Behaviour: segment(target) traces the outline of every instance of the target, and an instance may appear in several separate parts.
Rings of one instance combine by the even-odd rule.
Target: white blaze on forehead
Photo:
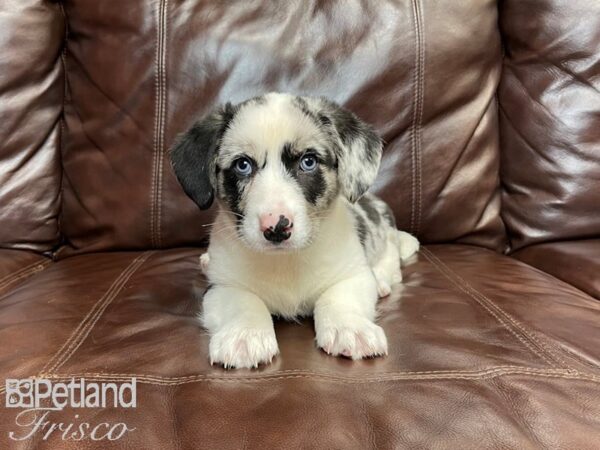
[[[279,154],[286,143],[291,143],[301,149],[317,145],[323,138],[322,132],[312,119],[294,105],[294,97],[288,94],[267,94],[262,102],[251,102],[241,107],[234,117],[223,138],[221,150],[221,155],[224,159],[233,158],[240,153],[244,153],[256,159],[259,164],[265,161],[267,153],[275,153]]]

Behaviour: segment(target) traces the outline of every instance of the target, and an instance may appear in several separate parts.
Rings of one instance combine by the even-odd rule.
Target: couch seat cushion
[[[572,241],[548,243],[531,246],[517,252],[512,256],[542,270],[578,288],[599,300],[600,298],[600,239],[589,239],[591,240]]]
[[[118,441],[94,443],[99,448],[365,448],[384,447],[524,448],[533,447],[592,448],[600,439],[600,304],[583,292],[512,258],[470,246],[444,245],[424,247],[404,269],[404,283],[381,303],[381,322],[390,342],[390,354],[386,358],[358,361],[330,357],[316,348],[311,320],[295,323],[277,322],[276,329],[281,353],[271,365],[255,370],[226,370],[208,365],[208,338],[196,319],[205,285],[198,266],[199,248],[131,253],[110,253],[74,256],[55,263],[0,297],[0,341],[14,344],[0,347],[0,369],[5,377],[39,376],[67,380],[73,377],[109,381],[138,379],[138,403],[136,409],[67,409],[51,412],[53,422],[83,421],[92,422],[123,422],[135,429]],[[16,410],[5,408],[0,421],[0,440],[15,428]],[[60,442],[60,434],[43,441],[41,435],[19,444],[43,448]]]
[[[51,264],[51,260],[39,254],[33,252],[16,250],[0,249],[0,294],[11,289],[34,274],[42,270]]]

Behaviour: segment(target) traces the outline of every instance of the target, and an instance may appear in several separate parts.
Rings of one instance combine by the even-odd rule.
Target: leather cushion
[[[502,80],[498,92],[500,107],[500,131],[502,151],[503,218],[510,233],[513,250],[536,243],[600,237],[600,191],[597,187],[600,181],[600,16],[600,2],[585,0],[507,0],[500,3],[500,18],[505,47],[505,54]]]
[[[590,240],[559,242],[540,244],[528,247],[517,252],[512,256],[552,275],[578,288],[597,299],[600,299],[600,240]]]
[[[60,208],[60,192],[61,176],[60,149],[61,117],[64,88],[64,73],[61,54],[66,26],[59,5],[40,0],[4,0],[1,5],[0,20],[0,168],[0,247],[44,252],[53,249],[59,242],[58,219]]]
[[[103,380],[123,380],[135,375],[140,383],[136,410],[77,410],[83,421],[124,421],[138,430],[114,446],[175,448],[188,446],[205,448],[314,446],[352,448],[447,445],[460,447],[497,448],[549,447],[590,448],[600,439],[600,409],[595,399],[600,395],[600,335],[596,332],[600,314],[600,304],[582,292],[512,258],[469,246],[446,245],[425,247],[404,269],[404,283],[380,304],[382,324],[390,342],[389,357],[359,361],[331,357],[315,348],[312,321],[275,324],[281,353],[272,364],[255,371],[242,370],[226,371],[207,362],[208,337],[198,324],[199,301],[206,286],[198,266],[199,249],[135,253],[107,253],[66,258],[28,279],[24,287],[0,297],[0,339],[15,345],[0,348],[1,373],[17,377],[37,374],[65,379],[81,376]],[[2,409],[0,436],[14,423],[14,410]],[[55,413],[54,420],[67,419],[73,410]],[[37,318],[45,318],[41,328]]]
[[[239,101],[270,90],[327,96],[347,106],[365,120],[374,124],[387,143],[382,168],[375,190],[392,205],[400,227],[418,234],[424,242],[462,241],[498,249],[503,248],[504,232],[499,215],[499,150],[495,93],[500,74],[500,42],[495,1],[438,2],[430,0],[421,2],[297,1],[286,2],[158,1],[133,0],[126,2],[67,2],[65,6],[70,30],[67,46],[67,74],[70,98],[66,106],[66,125],[63,229],[74,251],[157,248],[195,244],[205,239],[212,212],[200,212],[178,185],[169,164],[167,150],[177,135],[218,103]]]
[[[13,289],[17,285],[36,273],[44,269],[51,264],[51,260],[43,256],[33,252],[16,250],[0,249],[0,293]]]

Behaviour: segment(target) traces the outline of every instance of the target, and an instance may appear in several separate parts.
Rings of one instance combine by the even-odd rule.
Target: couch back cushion
[[[59,243],[58,220],[60,209],[60,186],[61,178],[60,151],[61,117],[64,89],[64,74],[61,56],[64,41],[65,25],[59,5],[42,0],[3,0],[0,14],[0,247],[31,250],[42,252],[50,250]]]
[[[503,215],[514,249],[540,242],[600,237],[600,61],[600,2],[587,0],[506,0],[501,3],[501,24],[506,52],[499,94],[502,155],[501,166],[503,189]]]
[[[399,226],[416,234],[425,242],[459,241],[495,248],[503,247],[504,231],[500,218],[499,149],[495,95],[501,67],[501,50],[495,1],[439,2],[432,0],[362,2],[358,0],[268,2],[259,0],[228,2],[214,0],[102,1],[73,0],[65,3],[69,27],[67,74],[70,95],[66,107],[66,138],[64,150],[64,198],[63,229],[74,251],[116,248],[142,248],[197,244],[205,237],[214,211],[201,212],[185,195],[173,175],[166,153],[176,136],[217,105],[228,101],[237,102],[272,90],[328,97],[346,106],[376,127],[386,142],[382,167],[374,190],[393,206]]]

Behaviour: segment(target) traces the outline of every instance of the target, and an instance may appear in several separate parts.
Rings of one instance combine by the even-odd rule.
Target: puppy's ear
[[[179,136],[170,151],[171,163],[176,176],[184,191],[201,209],[208,209],[214,201],[216,181],[216,158],[222,138],[237,109],[229,103],[227,103],[196,123],[186,132]]]
[[[350,111],[327,99],[319,99],[322,106],[317,115],[322,125],[333,131],[333,136],[338,144],[335,150],[338,163],[338,178],[342,194],[352,203],[356,202],[368,189],[376,179],[382,155],[382,141],[371,126],[361,120]]]

